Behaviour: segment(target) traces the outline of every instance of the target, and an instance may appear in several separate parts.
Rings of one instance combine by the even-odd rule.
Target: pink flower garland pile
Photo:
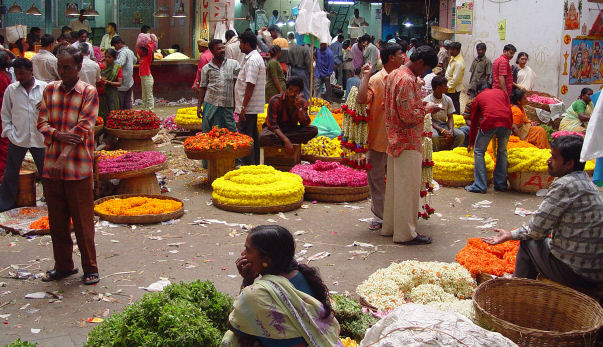
[[[121,156],[98,162],[99,174],[109,174],[140,170],[155,165],[165,162],[166,156],[160,152],[152,151],[145,152],[129,152]]]
[[[313,164],[303,165],[299,164],[293,167],[289,172],[299,175],[303,180],[303,184],[307,186],[344,187],[359,187],[368,185],[367,174],[365,170],[356,170],[337,162],[325,162],[318,160]]]
[[[556,139],[559,137],[566,136],[570,136],[574,135],[579,136],[584,138],[585,135],[581,133],[577,132],[568,131],[564,130],[560,130],[562,131],[559,131],[552,133],[551,137],[554,139]]]

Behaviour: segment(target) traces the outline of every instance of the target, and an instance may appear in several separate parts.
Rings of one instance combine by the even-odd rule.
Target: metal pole
[[[53,8],[52,0],[44,0],[44,4],[45,10],[44,8],[45,24],[45,32],[51,34],[52,34],[52,28],[53,24],[52,15],[52,6]]]
[[[314,35],[311,35],[311,66],[310,85],[310,91],[309,89],[310,95],[310,99],[312,98],[313,90],[313,81],[314,61]]]

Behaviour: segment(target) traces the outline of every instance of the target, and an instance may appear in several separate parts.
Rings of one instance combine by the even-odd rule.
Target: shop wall
[[[453,9],[455,5],[455,0],[440,0],[439,24],[439,26],[447,28],[452,28],[453,24]]]
[[[537,76],[534,89],[552,94],[558,95],[559,77],[562,60],[561,62],[559,54],[562,41],[563,1],[559,0],[515,0],[497,3],[487,0],[473,0],[473,25],[472,34],[456,34],[455,39],[463,44],[462,53],[466,64],[465,85],[467,85],[470,77],[469,67],[476,55],[475,50],[476,43],[483,42],[487,45],[487,56],[493,60],[501,55],[504,44],[512,43],[519,51],[526,51],[530,57],[528,64],[535,72]],[[498,23],[506,19],[506,27],[505,38],[501,39],[497,30]],[[514,58],[511,63],[516,63]]]

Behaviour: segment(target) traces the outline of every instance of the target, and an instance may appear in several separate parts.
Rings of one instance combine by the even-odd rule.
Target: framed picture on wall
[[[592,70],[591,79],[591,84],[603,84],[603,40],[598,40],[593,42]]]
[[[592,40],[574,39],[572,42],[570,68],[569,85],[586,85],[591,84],[591,77],[593,70],[593,47],[594,45]]]

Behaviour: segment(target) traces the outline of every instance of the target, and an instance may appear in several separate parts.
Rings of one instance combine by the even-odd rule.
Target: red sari
[[[8,143],[9,142],[8,138],[0,137],[0,183],[3,176],[6,166],[7,153]],[[0,107],[1,107],[3,99],[4,94],[7,87],[11,84],[11,80],[8,73],[5,71],[0,71]],[[0,122],[0,134],[2,130],[2,126]]]

